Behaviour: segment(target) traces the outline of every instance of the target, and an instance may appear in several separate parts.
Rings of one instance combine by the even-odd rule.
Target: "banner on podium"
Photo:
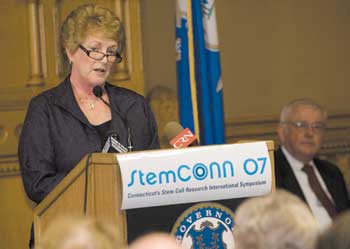
[[[228,199],[262,195],[271,192],[272,184],[272,173],[270,160],[267,146],[265,142],[248,143],[194,147],[182,149],[162,150],[121,154],[116,155],[120,166],[122,178],[123,192],[122,209],[128,209],[186,203],[209,201]]]

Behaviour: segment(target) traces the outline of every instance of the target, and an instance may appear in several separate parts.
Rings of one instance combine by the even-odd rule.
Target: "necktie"
[[[317,178],[314,170],[312,166],[307,164],[301,169],[307,174],[307,175],[309,183],[316,196],[319,200],[332,218],[336,216],[337,212],[334,205],[324,191],[321,186]]]

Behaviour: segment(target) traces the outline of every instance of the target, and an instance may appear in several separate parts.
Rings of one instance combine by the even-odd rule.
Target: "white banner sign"
[[[267,147],[265,142],[250,143],[223,145],[203,146],[181,149],[163,150],[118,154],[117,159],[121,168],[123,191],[122,209],[127,209],[185,203],[237,198],[261,195],[271,192],[272,180],[271,165]]]

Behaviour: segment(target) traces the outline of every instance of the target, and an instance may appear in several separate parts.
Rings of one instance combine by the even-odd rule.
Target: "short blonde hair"
[[[36,248],[39,249],[66,249],[85,248],[88,244],[91,248],[106,249],[112,249],[116,248],[123,243],[118,236],[118,229],[114,226],[91,218],[81,217],[72,217],[64,216],[57,219],[50,223],[48,229],[44,233]]]
[[[234,233],[235,241],[239,249],[241,248],[260,249],[312,249],[319,231],[319,226],[306,204],[296,196],[284,190],[280,190],[265,196],[251,198],[242,203],[237,209],[235,218],[236,226]]]
[[[118,52],[120,53],[122,49],[124,40],[124,33],[121,22],[112,11],[106,8],[97,5],[91,4],[87,4],[79,7],[72,11],[66,18],[62,25],[61,30],[61,45],[65,48],[72,52],[76,51],[80,43],[81,43],[86,39],[88,35],[96,33],[102,34],[107,38],[115,40],[118,44]]]

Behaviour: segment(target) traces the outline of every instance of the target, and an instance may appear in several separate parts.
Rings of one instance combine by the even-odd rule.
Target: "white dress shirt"
[[[302,169],[304,167],[304,163],[300,161],[295,158],[282,146],[282,150],[288,161],[299,184],[307,202],[314,216],[318,222],[322,230],[328,227],[332,222],[332,220],[327,211],[321,203],[311,188],[308,180],[307,175]],[[334,202],[315,164],[312,159],[308,164],[313,167],[317,178],[322,188],[331,201]]]

